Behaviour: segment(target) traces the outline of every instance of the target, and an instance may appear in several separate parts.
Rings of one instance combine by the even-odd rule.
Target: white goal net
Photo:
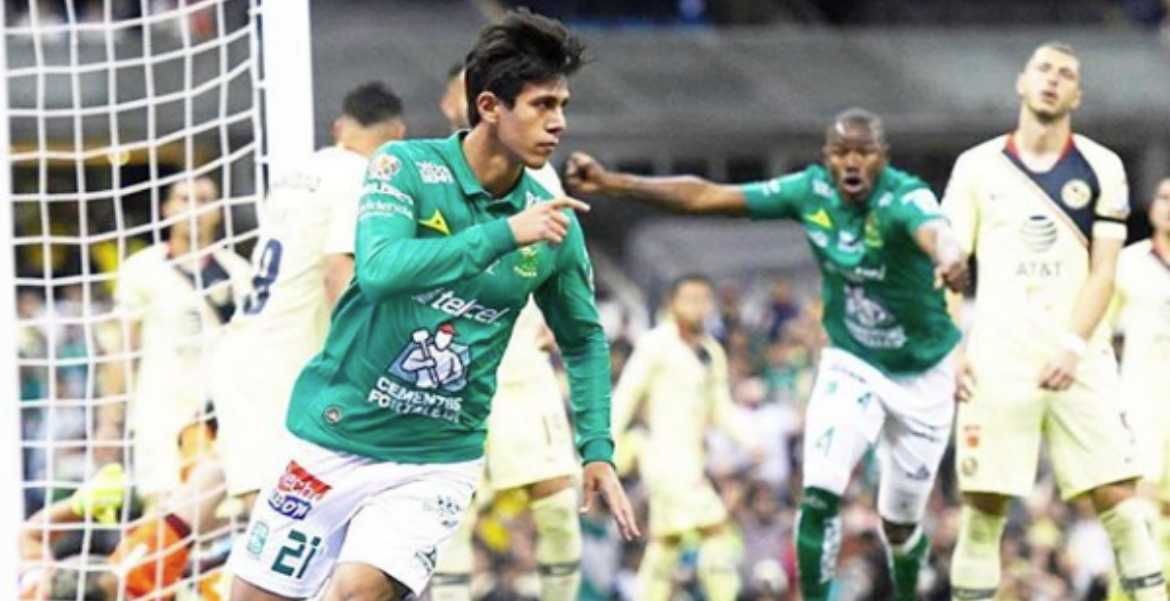
[[[256,203],[265,190],[265,174],[313,150],[307,0],[8,0],[2,7],[0,106],[7,118],[1,137],[0,195],[12,199],[0,208],[0,281],[15,282],[0,304],[16,327],[0,339],[0,380],[5,404],[0,471],[11,491],[0,504],[0,599],[219,599],[223,597],[222,566],[241,512],[224,495],[214,456],[214,411],[206,369],[211,349],[251,277],[246,260],[257,233]]]

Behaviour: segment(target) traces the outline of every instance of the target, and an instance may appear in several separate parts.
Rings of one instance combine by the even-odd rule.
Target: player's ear
[[[1018,96],[1022,98],[1025,92],[1025,87],[1024,83],[1025,75],[1022,71],[1017,77],[1015,88]]]
[[[495,125],[499,122],[499,111],[503,104],[499,98],[493,92],[487,91],[482,91],[476,98],[476,106],[481,121]]]
[[[1082,88],[1078,85],[1074,92],[1074,94],[1070,106],[1070,110],[1074,110],[1078,109],[1081,104],[1083,92]]]

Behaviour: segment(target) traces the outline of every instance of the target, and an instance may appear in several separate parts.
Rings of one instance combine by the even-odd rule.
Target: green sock
[[[891,575],[894,586],[894,601],[915,601],[917,597],[917,588],[919,573],[926,562],[930,551],[930,540],[919,527],[909,539],[896,547],[887,543]]]
[[[799,511],[796,536],[797,556],[802,596],[805,601],[827,601],[835,571],[841,536],[841,526],[838,514],[839,496],[822,489],[809,487],[804,489]]]

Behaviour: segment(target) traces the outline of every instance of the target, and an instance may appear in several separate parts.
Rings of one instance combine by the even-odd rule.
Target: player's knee
[[[1010,497],[993,493],[979,493],[969,492],[962,495],[962,500],[963,504],[976,509],[981,513],[999,517],[1006,516],[1011,499]]]
[[[894,546],[902,545],[913,535],[917,528],[917,524],[905,524],[892,522],[883,518],[882,521],[882,529],[887,541]]]
[[[1088,495],[1097,513],[1102,513],[1112,509],[1122,502],[1134,496],[1136,489],[1136,481],[1132,479],[1103,485],[1090,490]]]
[[[399,601],[404,598],[406,588],[385,573],[373,567],[364,565],[351,564],[341,565],[335,570],[329,592],[326,596],[326,601]]]
[[[531,502],[531,509],[538,536],[537,549],[538,561],[546,564],[573,561],[580,559],[582,543],[579,520],[577,516],[577,492],[569,487],[557,493]]]

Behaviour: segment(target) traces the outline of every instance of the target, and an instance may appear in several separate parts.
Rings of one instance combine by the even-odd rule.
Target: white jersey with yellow
[[[976,299],[967,349],[976,380],[975,399],[959,406],[957,466],[962,490],[1017,495],[1029,494],[1034,481],[1041,438],[1047,441],[1062,494],[1067,498],[1096,486],[1135,475],[1132,442],[1118,399],[1117,364],[1110,345],[1110,329],[1104,319],[1091,335],[1071,389],[1055,394],[1039,388],[1039,371],[1066,346],[1077,300],[1089,274],[1092,240],[1124,240],[1129,205],[1125,170],[1117,154],[1083,136],[1073,135],[1053,168],[1043,172],[1034,172],[1022,162],[1010,136],[1001,136],[968,150],[958,158],[944,199],[944,210],[964,248],[975,255],[978,264]]]
[[[252,292],[235,314],[216,358],[215,397],[220,411],[220,443],[229,490],[234,494],[260,489],[270,469],[258,458],[272,456],[271,449],[283,439],[285,412],[294,381],[305,364],[321,347],[328,329],[331,308],[324,285],[327,256],[353,253],[357,206],[367,162],[364,156],[338,146],[320,149],[295,169],[277,179],[260,208],[261,232],[252,256]]]
[[[178,445],[179,432],[202,411],[209,396],[210,357],[234,308],[249,291],[249,269],[246,261],[225,248],[216,249],[200,259],[193,256],[177,260],[170,256],[169,244],[159,243],[131,255],[118,271],[115,299],[119,312],[130,322],[141,322],[139,358],[131,383],[132,394],[127,421],[134,438],[133,478],[141,494],[152,495],[170,490],[178,486],[181,463]]]
[[[647,486],[650,499],[650,533],[656,537],[720,523],[727,518],[727,511],[705,475],[704,437],[708,427],[713,425],[722,429],[741,445],[751,447],[754,443],[751,436],[733,417],[726,356],[718,341],[704,335],[696,348],[684,342],[674,321],[666,321],[649,331],[638,341],[625,366],[613,395],[614,432],[619,446],[628,443],[627,430],[639,414],[645,423],[647,433],[638,457],[639,470]]]
[[[1155,252],[1152,241],[1147,238],[1124,249],[1119,259],[1112,312],[1113,322],[1124,337],[1121,365],[1122,398],[1128,405],[1127,417],[1137,434],[1145,476],[1158,486],[1158,495],[1170,502],[1170,387],[1165,373],[1170,365],[1170,264]]]

